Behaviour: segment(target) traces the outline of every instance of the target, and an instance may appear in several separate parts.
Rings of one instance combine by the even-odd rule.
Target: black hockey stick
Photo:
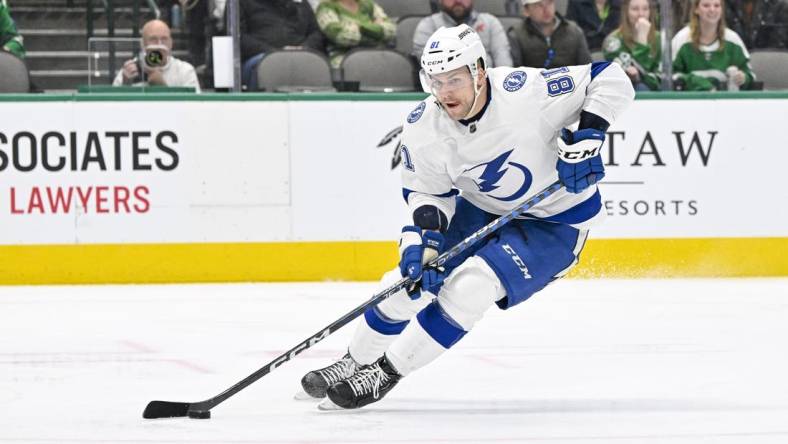
[[[210,410],[305,350],[311,347],[361,315],[368,309],[413,283],[410,278],[404,278],[381,292],[321,330],[223,392],[213,397],[203,401],[192,403],[160,401],[152,401],[148,404],[143,413],[143,419],[175,417],[210,418]],[[458,255],[481,239],[489,235],[554,193],[563,186],[559,182],[555,182],[516,208],[494,220],[442,254],[428,264],[429,267],[439,267]]]

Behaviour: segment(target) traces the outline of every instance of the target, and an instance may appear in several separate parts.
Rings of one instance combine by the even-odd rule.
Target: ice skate
[[[326,367],[317,370],[311,371],[302,378],[301,384],[304,391],[295,395],[295,399],[300,400],[308,399],[307,397],[320,399],[325,397],[328,387],[337,382],[353,375],[359,367],[348,352],[340,360]]]
[[[384,355],[373,364],[359,368],[356,373],[349,377],[333,384],[327,390],[328,399],[337,406],[344,409],[350,409],[359,408],[382,399],[401,379],[401,375],[393,368]]]

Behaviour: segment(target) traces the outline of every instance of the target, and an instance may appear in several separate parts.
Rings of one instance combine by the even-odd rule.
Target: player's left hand
[[[604,177],[604,166],[601,159],[600,153],[602,145],[605,139],[605,132],[594,128],[587,128],[573,132],[563,128],[558,141],[558,159],[556,167],[558,172],[559,179],[570,193],[580,193],[599,181]]]

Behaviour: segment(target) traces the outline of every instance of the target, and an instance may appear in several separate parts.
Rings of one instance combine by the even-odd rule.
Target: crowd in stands
[[[399,48],[416,66],[427,39],[438,28],[466,23],[478,32],[487,50],[487,66],[526,66],[546,69],[606,60],[621,64],[637,90],[656,91],[662,89],[662,45],[660,32],[658,3],[652,0],[506,0],[504,12],[494,15],[477,7],[483,0],[422,0],[429,13],[419,10],[420,19],[405,44],[398,42],[398,22],[405,14],[390,18],[381,0],[239,0],[243,83],[246,90],[257,90],[257,66],[266,55],[275,51],[306,50],[322,54],[339,78],[344,57],[356,48]],[[751,89],[759,85],[750,64],[750,51],[764,48],[788,50],[788,0],[672,0],[673,37],[671,43],[673,80],[678,89],[699,91]],[[136,84],[142,81],[152,84],[199,87],[193,66],[171,55],[172,39],[166,23],[155,19],[143,27],[143,45],[157,47],[166,59],[161,67],[149,67],[130,59],[117,74],[114,84]],[[24,59],[25,50],[5,0],[0,0],[0,44],[3,50]],[[196,51],[192,48],[192,57],[198,63],[205,61],[203,57],[195,57],[205,46],[201,41]],[[196,13],[190,19],[204,23],[203,15]],[[213,10],[208,15],[221,16]]]

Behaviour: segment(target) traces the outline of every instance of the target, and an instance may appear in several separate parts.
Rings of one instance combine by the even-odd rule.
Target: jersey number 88
[[[574,90],[575,86],[572,78],[568,76],[565,76],[554,79],[547,81],[548,96],[555,96],[568,93]]]

